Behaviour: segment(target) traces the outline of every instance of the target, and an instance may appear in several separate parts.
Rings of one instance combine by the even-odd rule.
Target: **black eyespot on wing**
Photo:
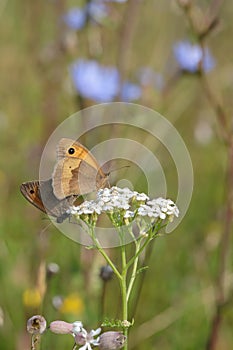
[[[30,194],[34,194],[35,192],[32,188],[30,191]]]
[[[68,153],[72,155],[73,154],[75,153],[75,149],[72,147],[71,146],[68,150]]]

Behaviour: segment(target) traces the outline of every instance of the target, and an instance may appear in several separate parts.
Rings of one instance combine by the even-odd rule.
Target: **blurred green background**
[[[193,39],[193,34],[183,13],[174,1],[130,1],[123,3],[108,2],[108,16],[99,24],[88,23],[79,31],[68,29],[61,17],[73,6],[85,6],[84,1],[52,0],[42,1],[18,0],[8,1],[0,0],[1,47],[0,64],[1,73],[0,96],[0,131],[1,135],[0,160],[0,235],[0,343],[2,349],[29,349],[29,338],[26,332],[26,320],[33,314],[42,313],[49,322],[59,318],[71,322],[81,319],[88,328],[97,328],[99,320],[99,305],[103,286],[98,275],[103,262],[96,253],[87,251],[58,232],[53,225],[46,228],[50,222],[36,209],[24,200],[18,188],[23,181],[37,179],[41,153],[50,134],[65,118],[82,108],[97,103],[79,96],[74,90],[68,68],[71,63],[79,58],[94,58],[106,65],[117,65],[124,77],[136,82],[140,68],[149,67],[162,75],[166,90],[148,84],[142,86],[142,95],[136,102],[158,111],[173,123],[183,138],[190,153],[193,164],[195,183],[191,205],[183,221],[173,233],[156,240],[138,304],[129,344],[131,349],[204,349],[207,339],[214,310],[214,286],[218,265],[219,242],[223,228],[223,214],[226,191],[226,147],[221,139],[215,112],[206,97],[198,76],[185,74],[176,79],[177,65],[173,53],[173,46],[178,40]],[[233,4],[228,0],[221,9],[218,25],[208,38],[208,45],[216,62],[215,68],[208,73],[208,79],[215,94],[222,102],[226,111],[232,114],[233,58],[231,40],[233,33]],[[224,318],[221,326],[218,349],[224,350],[233,348],[233,321],[232,302],[224,310]],[[106,285],[105,313],[109,318],[120,317],[116,295],[117,283],[114,279]],[[72,349],[73,337],[48,334],[43,337],[42,349]],[[48,265],[52,261],[59,266],[59,273],[48,272]],[[204,12],[212,1],[194,2]],[[228,277],[232,282],[232,256],[228,261]],[[176,176],[170,173],[169,178],[173,182],[176,193]],[[58,297],[64,298],[62,306]],[[118,256],[116,250],[112,255]]]

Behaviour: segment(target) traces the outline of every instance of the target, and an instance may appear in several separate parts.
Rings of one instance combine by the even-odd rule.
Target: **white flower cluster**
[[[73,206],[69,209],[68,213],[72,215],[78,215],[78,216],[91,214],[112,213],[121,210],[123,214],[124,219],[132,219],[137,216],[153,218],[159,218],[163,220],[167,218],[171,221],[175,215],[177,218],[179,215],[179,211],[177,207],[173,201],[169,199],[159,198],[151,200],[146,194],[133,191],[127,188],[122,189],[118,187],[114,186],[115,187],[101,189],[98,191],[96,200],[84,201],[81,205],[77,206]]]
[[[166,219],[167,216],[171,217],[175,216],[178,217],[179,215],[179,211],[177,207],[172,200],[159,197],[159,198],[147,201],[146,204],[141,204],[138,210],[138,215],[151,217],[155,218]]]

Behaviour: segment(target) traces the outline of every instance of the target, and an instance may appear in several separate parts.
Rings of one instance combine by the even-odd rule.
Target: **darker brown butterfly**
[[[62,223],[69,215],[67,211],[71,205],[72,206],[77,196],[70,196],[62,200],[56,198],[53,192],[52,183],[52,179],[42,181],[31,181],[21,184],[20,188],[21,192],[26,199],[32,204],[43,212],[51,216],[56,218],[57,223]],[[43,195],[43,200],[41,199]]]

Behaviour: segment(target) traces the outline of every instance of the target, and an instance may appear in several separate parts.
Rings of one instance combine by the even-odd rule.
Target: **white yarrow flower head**
[[[145,193],[139,193],[135,192],[135,197],[137,201],[142,201],[143,202],[150,199],[149,198]]]
[[[149,220],[154,223],[158,220],[165,220],[172,221],[174,217],[179,217],[179,211],[174,202],[170,199],[159,198],[151,199],[144,193],[138,193],[137,191],[133,191],[128,188],[121,188],[114,186],[115,187],[100,189],[97,193],[97,197],[95,200],[85,201],[79,206],[74,206],[69,209],[68,213],[76,217],[76,219],[80,219],[89,224],[96,224],[99,215],[104,213],[108,215],[115,226],[129,225],[134,219],[138,220],[143,218]]]

